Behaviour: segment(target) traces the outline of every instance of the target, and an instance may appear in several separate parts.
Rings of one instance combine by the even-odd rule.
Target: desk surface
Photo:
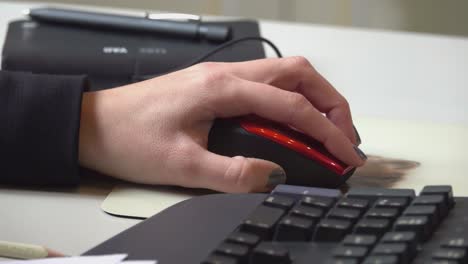
[[[275,42],[285,55],[301,55],[307,57],[316,67],[349,101],[355,116],[375,117],[388,119],[415,120],[468,124],[468,39],[430,35],[350,29],[323,26],[262,21],[261,26],[262,35]],[[45,245],[68,254],[79,254],[138,222],[138,220],[113,217],[101,211],[100,205],[112,187],[112,183],[93,182],[84,184],[77,190],[33,190],[17,189],[0,186],[0,239]],[[0,42],[2,46],[8,21],[21,17],[21,11],[38,4],[1,3],[0,16]]]

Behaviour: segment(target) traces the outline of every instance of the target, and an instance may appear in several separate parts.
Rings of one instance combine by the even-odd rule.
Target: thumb
[[[201,185],[208,188],[219,191],[232,193],[245,192],[264,192],[271,191],[276,185],[285,183],[286,179],[286,173],[280,166],[272,162],[265,160],[253,158],[247,158],[242,156],[228,157],[205,151],[200,164],[204,167],[198,171],[204,174],[197,177]]]

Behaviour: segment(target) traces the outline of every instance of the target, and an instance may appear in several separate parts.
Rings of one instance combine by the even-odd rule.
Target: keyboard
[[[229,264],[302,264],[319,263],[342,264],[432,263],[437,264],[468,263],[468,197],[453,197],[452,186],[425,186],[418,195],[411,189],[352,188],[344,196],[339,190],[285,185],[279,185],[269,194],[216,194],[197,197],[175,205],[131,228],[90,250],[86,254],[128,253],[130,259],[158,259],[158,264],[175,263]]]

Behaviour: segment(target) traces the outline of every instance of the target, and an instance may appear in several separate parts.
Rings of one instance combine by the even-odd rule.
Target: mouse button
[[[238,120],[242,128],[250,133],[266,138],[303,155],[308,158],[316,161],[331,170],[340,175],[344,175],[355,167],[349,166],[336,158],[330,153],[317,141],[299,132],[275,122],[270,121],[254,116],[247,116]]]

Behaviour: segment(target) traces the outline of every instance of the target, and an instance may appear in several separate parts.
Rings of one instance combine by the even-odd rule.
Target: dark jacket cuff
[[[63,76],[0,71],[0,168],[0,182],[11,184],[52,185],[75,185],[79,182],[78,145],[82,94],[88,84],[84,76]]]

